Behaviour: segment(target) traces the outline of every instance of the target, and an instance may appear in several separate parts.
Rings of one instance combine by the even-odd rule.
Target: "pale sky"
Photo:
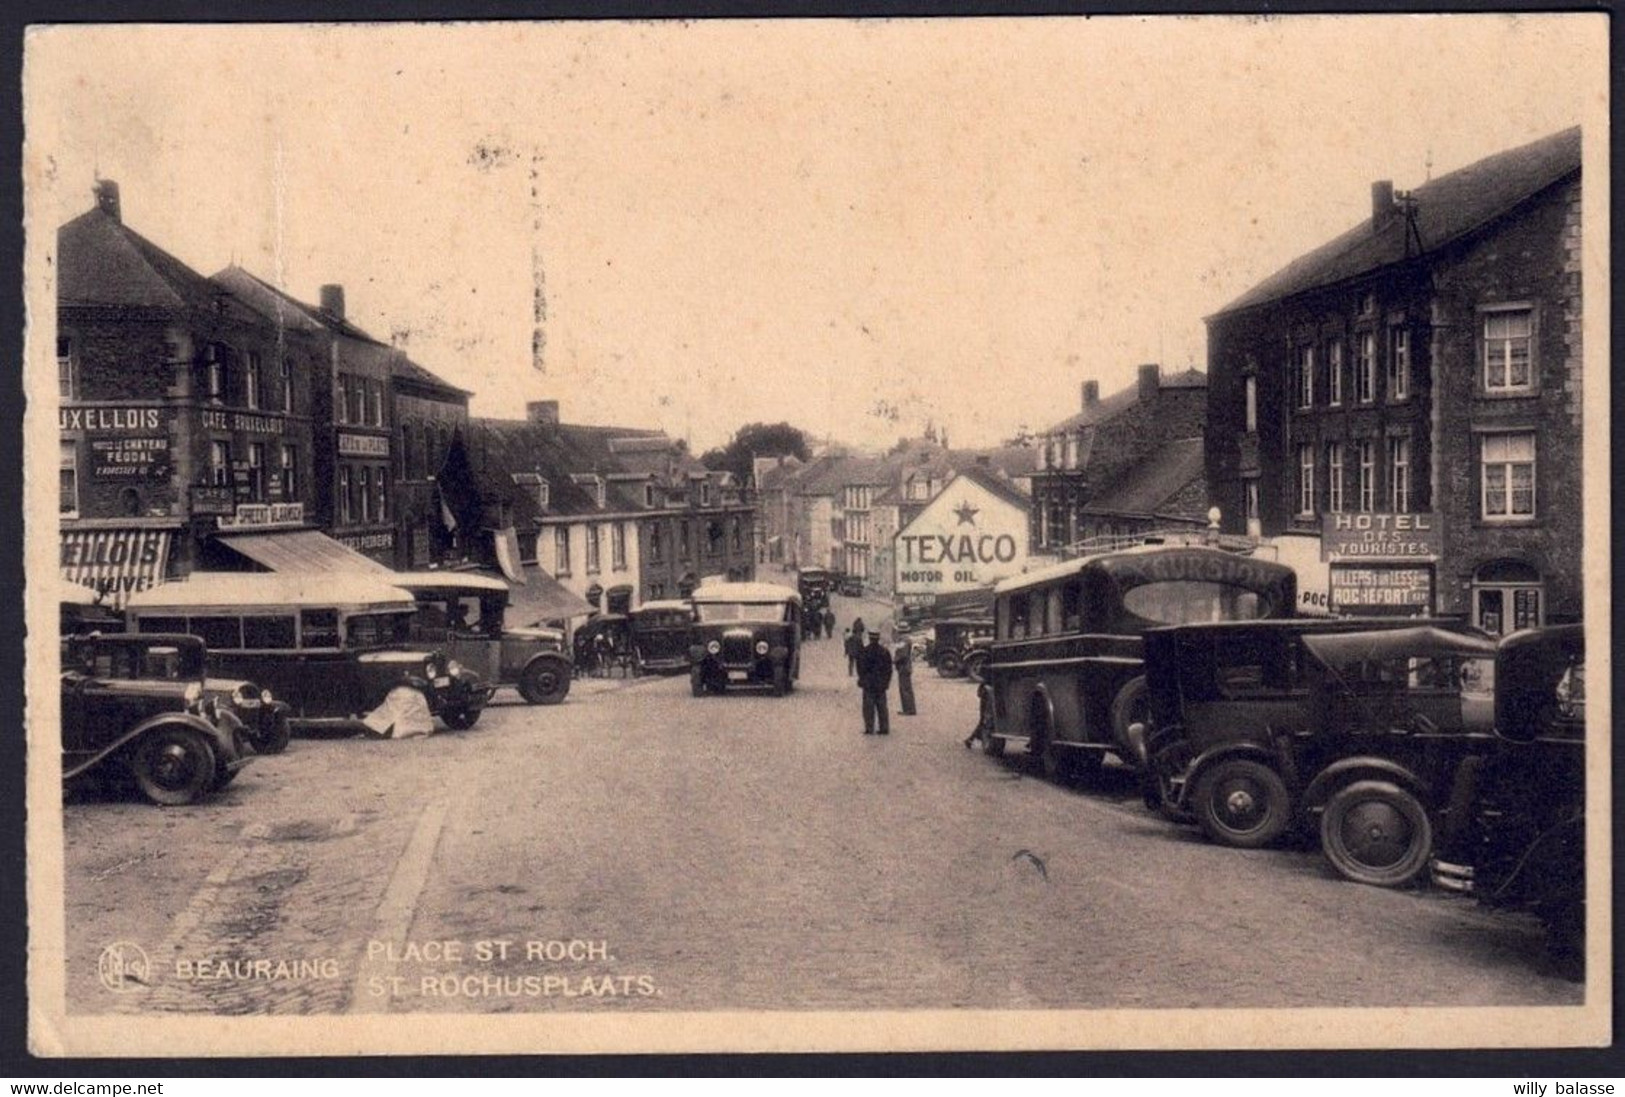
[[[1203,318],[1300,253],[1369,215],[1371,181],[1391,178],[1399,189],[1577,122],[1606,95],[1602,17],[1470,15],[389,26],[58,28],[31,36],[25,61],[29,229],[48,232],[89,207],[95,173],[120,183],[125,223],[207,275],[234,261],[309,301],[326,281],[345,285],[351,319],[384,340],[401,331],[414,358],[475,395],[475,414],[519,415],[524,399],[559,398],[566,420],[662,427],[707,449],[744,422],[788,420],[818,434],[881,447],[935,419],[955,445],[991,444],[1024,423],[1038,428],[1076,411],[1080,381],[1097,378],[1104,393],[1131,383],[1138,362],[1206,366]]]

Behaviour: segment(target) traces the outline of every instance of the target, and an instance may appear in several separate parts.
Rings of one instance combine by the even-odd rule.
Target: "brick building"
[[[468,406],[471,392],[450,384],[401,353],[391,359],[389,396],[394,430],[392,445],[396,457],[393,528],[396,566],[407,570],[452,564],[470,559],[471,546],[460,531],[446,527],[441,504],[447,489],[436,480],[455,439],[466,437],[470,421]]]
[[[95,208],[59,228],[55,261],[58,279],[57,352],[60,399],[62,572],[66,578],[99,587],[120,605],[127,593],[223,560],[240,561],[233,537],[267,530],[306,531],[314,496],[313,396],[310,381],[320,350],[307,332],[268,318],[124,225],[118,185],[102,180],[95,188]]]
[[[1580,616],[1582,610],[1580,176],[1581,133],[1575,128],[1493,156],[1400,194],[1387,181],[1373,184],[1371,218],[1290,264],[1209,319],[1207,478],[1228,530],[1253,534],[1306,533],[1321,535],[1334,611],[1463,613],[1493,633]]]
[[[1192,367],[1165,377],[1157,364],[1140,365],[1135,385],[1102,398],[1097,380],[1082,382],[1080,411],[1036,437],[1037,465],[1032,474],[1031,538],[1035,554],[1055,555],[1100,531],[1099,511],[1091,512],[1090,503],[1170,444],[1202,435],[1207,413],[1206,375]]]

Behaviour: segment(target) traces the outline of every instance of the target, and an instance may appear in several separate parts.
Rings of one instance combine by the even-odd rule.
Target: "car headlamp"
[[[721,646],[718,640],[713,639],[707,643],[706,648],[707,652],[713,655],[717,654],[721,651]]]
[[[446,674],[455,677],[461,675],[463,669],[460,663],[455,660],[448,660],[446,664]]]
[[[187,685],[184,692],[184,699],[189,708],[199,708],[202,696],[202,688],[199,683],[193,682]]]
[[[259,696],[261,701],[266,704],[272,703],[273,699],[273,695],[271,691],[267,689],[262,689]]]
[[[769,644],[764,640],[756,642],[755,649],[757,655],[766,655],[769,650]]]

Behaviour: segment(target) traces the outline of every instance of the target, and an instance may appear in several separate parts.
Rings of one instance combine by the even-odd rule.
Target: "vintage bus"
[[[1132,765],[1139,760],[1127,732],[1130,725],[1150,719],[1143,668],[1143,631],[1159,625],[1292,617],[1296,600],[1295,573],[1288,567],[1215,548],[1146,545],[1067,561],[1002,581],[995,589],[995,631],[985,672],[992,699],[993,721],[983,740],[990,755],[1002,754],[1008,741],[1023,741],[1046,775],[1056,777],[1099,768],[1108,753]]]

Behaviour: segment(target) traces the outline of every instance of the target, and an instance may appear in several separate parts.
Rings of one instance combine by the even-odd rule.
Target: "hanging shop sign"
[[[246,504],[238,503],[230,516],[220,516],[219,528],[228,529],[266,528],[284,526],[298,526],[304,524],[304,507],[301,503]]]
[[[337,448],[340,455],[348,456],[387,457],[389,453],[389,441],[387,436],[340,433],[337,438]]]

